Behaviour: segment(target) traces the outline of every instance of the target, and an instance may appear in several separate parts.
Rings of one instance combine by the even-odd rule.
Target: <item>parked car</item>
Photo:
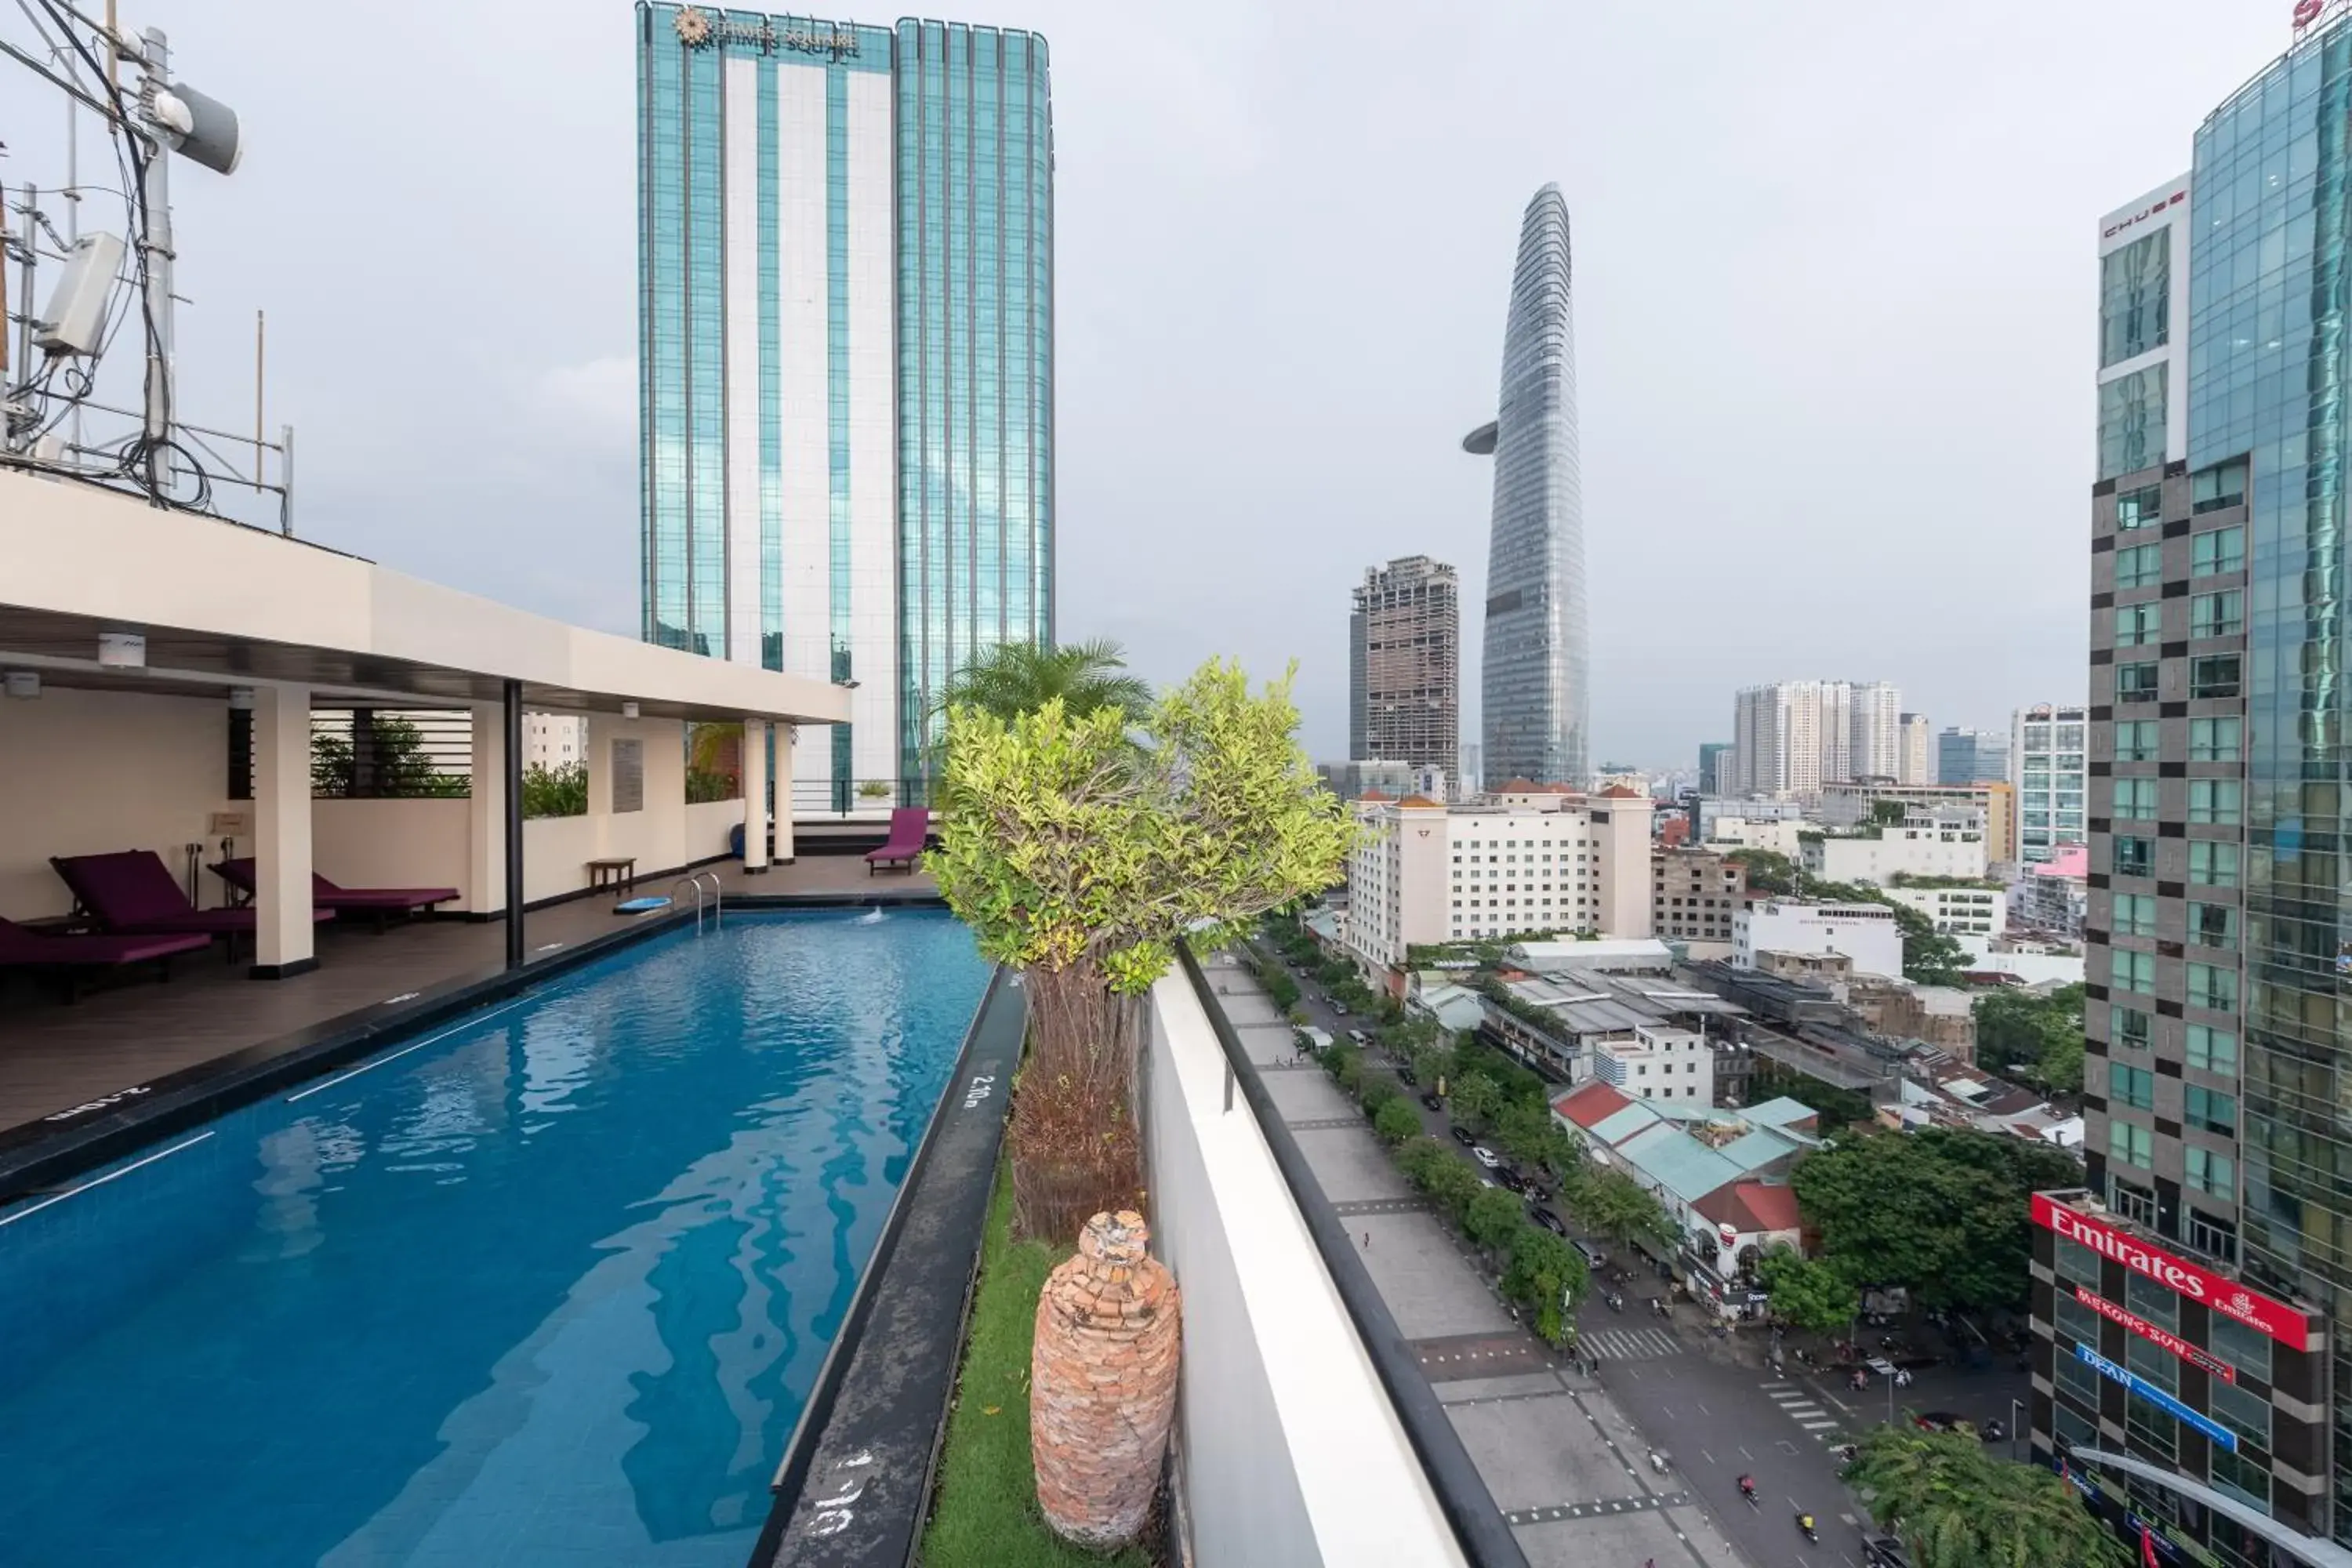
[[[1421,1103],[1428,1110],[1433,1112],[1444,1110],[1444,1100],[1433,1090],[1425,1092],[1420,1096]]]
[[[1910,1568],[1910,1561],[1899,1539],[1891,1535],[1876,1535],[1864,1541],[1865,1568]]]
[[[1400,1064],[1396,1070],[1401,1080],[1410,1086],[1417,1086],[1418,1079],[1410,1064]]]
[[[1502,1186],[1517,1194],[1525,1194],[1528,1189],[1528,1184],[1517,1171],[1507,1165],[1495,1167],[1496,1177]]]
[[[1601,1248],[1588,1241],[1577,1240],[1573,1244],[1585,1259],[1591,1269],[1598,1271],[1607,1267],[1609,1261],[1608,1257]]]
[[[1350,1028],[1345,1032],[1349,1039],[1360,1047],[1367,1045],[1368,1036],[1362,1028]]]
[[[1456,1142],[1466,1147],[1475,1145],[1475,1135],[1465,1127],[1456,1125],[1451,1128],[1451,1134]]]
[[[1349,1016],[1349,1008],[1343,1003],[1332,998],[1329,1002],[1330,1010],[1337,1016]]]
[[[1471,1152],[1474,1158],[1489,1172],[1496,1171],[1501,1164],[1500,1157],[1491,1150],[1482,1145],[1471,1144]]]
[[[1530,1215],[1534,1222],[1556,1235],[1565,1237],[1568,1232],[1565,1223],[1556,1212],[1547,1206],[1537,1205],[1531,1208]]]

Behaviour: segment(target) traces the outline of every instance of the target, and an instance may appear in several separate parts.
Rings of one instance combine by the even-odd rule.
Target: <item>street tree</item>
[[[1502,1103],[1501,1091],[1491,1078],[1478,1071],[1461,1074],[1452,1082],[1448,1098],[1454,1118],[1484,1128],[1499,1112]]]
[[[1656,1197],[1623,1171],[1601,1169],[1578,1184],[1571,1204],[1580,1219],[1591,1230],[1628,1247],[1643,1239],[1661,1245],[1672,1243],[1675,1231]]]
[[[1450,1154],[1442,1163],[1433,1165],[1425,1173],[1423,1185],[1430,1197],[1459,1224],[1465,1224],[1472,1203],[1489,1191],[1468,1165]]]
[[[1374,1130],[1382,1140],[1392,1145],[1402,1145],[1421,1132],[1420,1119],[1411,1105],[1400,1098],[1391,1098],[1375,1111],[1373,1121]]]
[[[1790,1325],[1815,1332],[1832,1333],[1847,1328],[1860,1312],[1859,1292],[1833,1263],[1805,1258],[1795,1249],[1783,1245],[1770,1248],[1757,1261],[1756,1279],[1769,1293],[1770,1310]]]
[[[1997,1458],[1972,1436],[1890,1426],[1874,1428],[1858,1441],[1855,1459],[1843,1471],[1874,1521],[1900,1536],[1916,1568],[2032,1568],[2063,1563],[2074,1568],[2132,1568],[2133,1555],[2086,1507],[2068,1483],[2047,1469]]]
[[[2080,1093],[2083,1082],[2084,987],[2076,984],[2039,996],[2017,988],[2004,988],[1978,998],[1973,1006],[1979,1064],[1993,1071],[2011,1073],[2058,1094]]]
[[[1570,1310],[1590,1289],[1590,1272],[1584,1258],[1561,1238],[1536,1226],[1522,1225],[1511,1240],[1509,1262],[1502,1284],[1505,1296],[1535,1312],[1534,1325],[1538,1335],[1555,1346],[1564,1342]]]
[[[1428,1192],[1431,1186],[1431,1173],[1439,1165],[1459,1165],[1459,1161],[1448,1146],[1435,1138],[1423,1135],[1408,1140],[1400,1147],[1395,1157],[1400,1170],[1417,1189]]]
[[[1864,1285],[1907,1287],[1927,1306],[1961,1310],[2022,1309],[2027,1301],[2031,1245],[2028,1196],[2034,1190],[2080,1184],[2081,1169],[2063,1150],[2021,1139],[1969,1131],[1928,1128],[1908,1132],[1880,1131],[1848,1137],[1801,1160],[1790,1179],[1805,1221],[1821,1237],[1821,1256],[1834,1260],[1846,1278]]]
[[[1472,1240],[1490,1256],[1503,1256],[1518,1232],[1527,1226],[1521,1200],[1507,1190],[1481,1186],[1477,1196],[1469,1204],[1463,1226]]]

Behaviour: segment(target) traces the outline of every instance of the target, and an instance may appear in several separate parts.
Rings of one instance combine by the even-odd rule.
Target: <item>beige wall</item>
[[[1608,822],[1593,821],[1590,830],[1600,855],[1601,934],[1612,938],[1645,938],[1652,935],[1652,824],[1654,810],[1651,800],[1592,797],[1589,805],[1594,814],[1607,813]]]
[[[41,697],[31,700],[0,699],[0,918],[28,919],[66,913],[72,900],[47,858],[136,848],[153,849],[180,879],[187,843],[204,842],[208,860],[218,853],[207,831],[211,813],[251,806],[227,801],[227,709],[222,699],[199,701],[135,693],[72,690],[45,684]],[[206,906],[224,902],[220,882],[206,871],[199,879]]]
[[[224,699],[72,689],[47,685],[37,700],[0,700],[0,918],[29,919],[65,913],[72,901],[47,857],[152,848],[179,879],[187,842],[203,842],[206,865],[218,857],[218,839],[207,832],[212,813],[234,810],[253,816],[253,802],[227,800],[227,709]],[[583,888],[589,858],[634,855],[646,874],[727,853],[730,831],[743,819],[741,801],[685,805],[682,726],[677,721],[605,719],[593,727],[591,811],[609,806],[609,739],[631,734],[646,742],[646,807],[638,813],[530,820],[525,824],[525,899],[535,901]],[[478,856],[472,803],[462,799],[317,800],[312,803],[313,865],[329,878],[351,887],[456,887],[465,910],[490,913],[504,906],[503,858],[495,839]],[[217,878],[200,876],[201,901],[208,908],[226,901]],[[248,857],[256,849],[248,830],[235,851]]]

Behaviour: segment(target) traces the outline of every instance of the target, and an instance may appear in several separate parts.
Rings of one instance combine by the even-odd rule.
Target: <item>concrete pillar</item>
[[[466,897],[466,910],[474,915],[488,915],[504,910],[504,861],[507,767],[505,758],[503,708],[501,704],[475,704],[472,709],[471,761]]]
[[[768,827],[768,744],[769,726],[764,720],[748,717],[744,720],[740,755],[745,827],[744,871],[748,874],[765,872],[770,863]]]
[[[793,754],[796,726],[789,724],[773,725],[774,789],[775,805],[772,857],[773,863],[793,864],[794,858],[793,827]]]
[[[253,712],[253,775],[256,846],[256,948],[252,976],[261,979],[284,979],[315,968],[310,691],[306,686],[257,686]]]

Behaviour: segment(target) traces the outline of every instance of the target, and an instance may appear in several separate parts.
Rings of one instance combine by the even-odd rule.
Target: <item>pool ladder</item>
[[[673,887],[672,897],[675,901],[680,889],[691,888],[695,895],[693,905],[697,935],[701,935],[704,911],[707,904],[710,913],[713,931],[721,929],[723,918],[723,895],[719,880],[715,873],[702,872],[681,879]],[[706,882],[708,886],[708,898],[704,897]]]

